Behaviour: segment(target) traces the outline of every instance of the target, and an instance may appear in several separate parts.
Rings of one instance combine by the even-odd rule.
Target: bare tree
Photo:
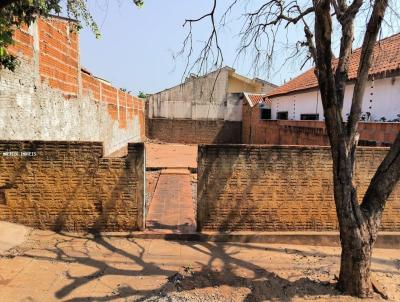
[[[356,151],[359,136],[357,130],[361,114],[362,102],[373,58],[373,50],[389,4],[387,0],[316,0],[308,1],[308,6],[296,0],[287,1],[281,0],[267,0],[255,10],[245,14],[245,20],[241,36],[241,46],[238,51],[254,50],[256,63],[263,59],[270,60],[273,55],[276,36],[279,31],[289,26],[300,25],[304,28],[304,40],[297,43],[297,45],[306,47],[309,59],[313,60],[323,106],[326,127],[330,141],[333,166],[334,193],[342,250],[338,288],[345,293],[360,297],[368,297],[372,295],[373,287],[371,282],[370,269],[373,246],[376,241],[383,211],[388,197],[400,178],[400,132],[389,152],[377,170],[363,198],[359,200],[354,182]],[[347,121],[343,120],[342,114],[345,90],[349,75],[349,61],[355,37],[354,27],[356,16],[367,11],[367,17],[356,81],[352,98],[351,110]],[[188,21],[191,28],[193,22],[200,21],[208,17],[212,22],[213,31],[200,57],[194,62],[204,64],[205,56],[210,50],[210,42],[215,41],[215,50],[220,51],[215,23],[215,9],[218,0],[213,0],[213,7],[211,12],[197,19]],[[340,31],[340,49],[337,63],[333,65],[333,31],[334,21],[338,24]],[[226,14],[241,0],[233,0],[222,18],[223,24]],[[264,39],[269,49],[263,51],[260,46]],[[314,24],[313,28],[309,25],[310,21]]]

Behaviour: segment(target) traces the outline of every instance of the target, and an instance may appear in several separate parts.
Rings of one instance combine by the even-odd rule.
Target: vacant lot
[[[197,168],[197,145],[172,144],[152,143],[146,143],[146,168]]]
[[[357,301],[354,298],[339,296],[334,287],[339,259],[339,248],[326,247],[269,245],[263,244],[173,242],[158,240],[143,240],[120,238],[105,238],[70,234],[62,235],[46,231],[34,230],[26,242],[0,259],[0,301],[162,301],[330,301]],[[400,264],[398,251],[377,249],[374,256],[373,267],[374,276],[385,287],[391,301],[400,301]],[[381,300],[377,296],[369,301]]]

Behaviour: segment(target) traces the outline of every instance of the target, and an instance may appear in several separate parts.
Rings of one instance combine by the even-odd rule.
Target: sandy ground
[[[170,144],[146,143],[146,167],[149,168],[197,168],[197,145]]]
[[[25,226],[7,222],[3,221],[0,221],[0,256],[6,254],[8,250],[20,245],[25,242],[27,237],[28,237],[31,230],[30,228]]]
[[[33,230],[27,242],[0,258],[0,302],[27,301],[199,301],[203,302],[210,301],[357,301],[357,299],[340,295],[334,288],[334,277],[338,272],[339,248],[261,244],[174,242],[159,240],[140,240],[120,238],[97,238],[75,234],[61,235],[46,231]],[[391,301],[400,301],[400,256],[397,250],[375,249],[372,271],[375,277],[385,288]],[[382,300],[378,295],[365,301],[377,301]]]

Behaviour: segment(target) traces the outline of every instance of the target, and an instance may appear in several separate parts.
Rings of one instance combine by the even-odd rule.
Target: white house
[[[389,37],[378,41],[375,46],[373,64],[369,74],[370,78],[364,96],[362,111],[364,121],[399,121],[400,115],[400,33]],[[276,89],[267,96],[272,100],[271,109],[271,119],[277,119],[302,120],[324,120],[322,105],[316,77],[313,68],[304,73]],[[351,102],[361,49],[359,48],[354,51],[350,58],[349,81],[346,87],[343,111],[344,119],[349,114]]]

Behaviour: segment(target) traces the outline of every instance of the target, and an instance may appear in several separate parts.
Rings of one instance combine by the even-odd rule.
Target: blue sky
[[[143,8],[137,9],[130,0],[89,0],[89,10],[100,27],[102,38],[96,39],[93,33],[87,28],[83,29],[80,34],[81,59],[82,65],[96,75],[108,80],[117,87],[124,88],[136,94],[141,90],[150,94],[181,83],[185,65],[185,57],[179,57],[174,60],[172,56],[180,50],[187,33],[187,29],[182,27],[185,18],[196,18],[209,11],[212,1],[208,0],[146,0]],[[228,17],[226,26],[220,29],[219,35],[224,54],[224,64],[234,67],[238,73],[250,77],[257,76],[279,85],[302,72],[300,67],[304,61],[296,59],[283,64],[290,51],[284,43],[277,45],[275,59],[269,73],[265,68],[255,75],[252,66],[251,55],[235,60],[240,40],[238,36],[244,21],[240,18],[246,7],[238,6]],[[199,50],[202,42],[208,37],[210,30],[209,22],[205,20],[201,23],[194,25],[194,32],[195,50]],[[282,32],[278,40],[283,42],[287,40],[293,43],[297,41],[299,37],[303,37],[302,25],[287,32]],[[230,1],[219,1],[218,16]],[[260,0],[250,0],[247,9],[264,1]],[[311,66],[307,64],[305,68]]]
[[[98,76],[108,80],[118,87],[125,88],[136,93],[140,90],[149,93],[156,92],[180,83],[184,71],[185,63],[183,55],[174,60],[173,55],[180,50],[188,30],[182,27],[185,18],[196,18],[209,10],[211,1],[205,0],[170,0],[166,1],[146,0],[144,8],[138,9],[129,0],[116,1],[112,0],[89,0],[89,9],[101,30],[102,37],[98,40],[88,28],[83,29],[80,34],[81,59],[82,65]],[[241,74],[251,77],[255,75],[251,67],[251,58],[242,58],[235,63],[236,51],[239,44],[238,34],[241,28],[242,21],[237,19],[243,12],[239,6],[229,17],[227,26],[221,29],[220,38],[224,53],[224,65],[232,66]],[[283,70],[269,74],[265,72],[259,73],[258,76],[278,84],[299,73],[298,64],[288,64]],[[204,41],[209,33],[210,28],[208,20],[194,26],[195,50],[200,49],[200,41]],[[274,62],[278,67],[283,62]],[[220,6],[220,13],[225,5],[225,4]]]

